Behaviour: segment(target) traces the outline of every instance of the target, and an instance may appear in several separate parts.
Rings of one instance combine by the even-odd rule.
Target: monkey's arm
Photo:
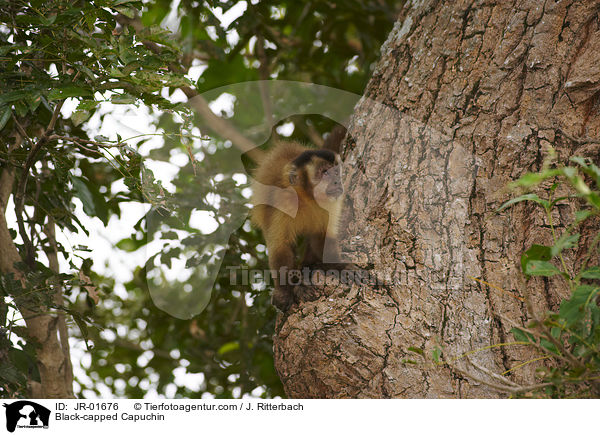
[[[311,234],[306,237],[306,246],[302,262],[302,266],[309,266],[321,263],[323,259],[323,255],[324,241],[325,238],[323,234]]]
[[[292,287],[288,282],[289,271],[294,268],[294,253],[291,245],[286,244],[275,246],[266,242],[270,252],[269,259],[269,263],[274,282],[274,289],[272,297],[272,303],[282,311],[286,311],[291,305],[293,301]]]
[[[290,229],[291,220],[282,213],[278,211],[273,211],[271,218],[271,224],[264,233],[267,246],[269,253],[269,264],[274,281],[274,289],[272,297],[272,303],[281,310],[285,311],[289,308],[293,301],[292,286],[288,282],[289,270],[293,270],[295,265],[294,246],[295,241],[294,235]]]

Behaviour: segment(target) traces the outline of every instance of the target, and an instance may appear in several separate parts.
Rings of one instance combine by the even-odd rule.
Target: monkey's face
[[[317,203],[335,202],[340,198],[344,191],[342,184],[342,168],[341,164],[333,165],[327,162],[323,162],[314,166],[313,174],[311,174],[313,189],[313,196]]]
[[[342,164],[339,155],[329,150],[307,150],[301,154],[293,161],[288,165],[284,171],[287,174],[290,186],[294,186],[299,191],[303,191],[307,196],[311,197],[319,204],[325,206],[328,204],[338,201],[344,191],[342,184]]]

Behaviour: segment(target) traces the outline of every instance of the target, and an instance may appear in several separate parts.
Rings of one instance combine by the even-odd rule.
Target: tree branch
[[[257,148],[257,145],[243,135],[232,125],[224,119],[214,114],[206,101],[202,96],[197,94],[193,89],[186,87],[184,91],[189,99],[189,103],[204,119],[213,131],[222,137],[229,140],[243,152],[255,161],[259,161],[263,159],[265,154],[261,149]]]
[[[79,138],[75,137],[56,135],[51,135],[48,139],[49,142],[55,140],[61,140],[71,142],[89,151],[97,152],[90,148],[85,147],[84,144],[91,145],[101,148],[107,149],[111,148],[128,146],[125,142],[121,142],[114,144],[101,143],[96,141]]]
[[[65,100],[61,100],[56,106],[49,124],[45,131],[38,141],[32,147],[29,153],[20,177],[15,198],[15,210],[20,234],[24,242],[26,251],[26,262],[31,268],[34,263],[34,258],[33,245],[26,232],[23,220],[24,199],[26,190],[29,171],[35,162],[37,155],[43,146],[48,142],[50,134],[53,131]]]
[[[28,334],[37,346],[38,365],[41,381],[41,388],[36,388],[38,383],[29,383],[32,387],[31,396],[43,398],[66,398],[73,397],[65,383],[64,378],[60,376],[64,367],[64,361],[57,335],[57,318],[49,314],[43,314],[31,310],[24,298],[17,298],[15,302],[21,315],[25,320]],[[26,282],[25,277],[21,271],[14,266],[22,260],[10,234],[4,213],[0,213],[0,264],[0,274],[12,274],[24,286]]]
[[[254,143],[242,134],[228,121],[214,114],[203,97],[199,95],[197,91],[188,86],[184,86],[180,88],[184,93],[188,99],[190,104],[204,119],[212,130],[222,137],[229,140],[239,149],[255,161],[259,161],[264,157],[265,153]],[[131,19],[119,13],[116,20],[122,25],[131,25],[137,33],[143,33],[145,27],[138,18]],[[157,44],[151,41],[142,40],[142,43],[150,50],[159,56],[163,49]],[[170,70],[179,74],[185,74],[187,71],[182,68],[180,63],[171,63],[169,66]],[[117,82],[111,85],[111,89],[118,88],[117,84],[122,82]],[[202,59],[202,57],[197,58],[207,61],[209,58]]]
[[[15,176],[15,167],[5,167],[0,174],[0,213],[4,214],[7,204],[9,198],[13,188]],[[8,155],[14,149],[20,147],[23,141],[23,136],[18,132],[14,134],[15,143],[8,148]]]
[[[64,366],[64,375],[65,385],[70,396],[74,396],[72,388],[73,382],[73,370],[71,361],[68,330],[66,322],[66,318],[65,313],[61,310],[57,310],[58,322],[58,330],[61,348],[63,354]],[[44,232],[48,238],[51,250],[47,254],[50,268],[57,276],[59,272],[58,253],[58,248],[56,240],[55,225],[53,218],[49,216],[48,221],[44,228]],[[59,308],[64,306],[62,285],[55,279],[55,288],[54,301]]]

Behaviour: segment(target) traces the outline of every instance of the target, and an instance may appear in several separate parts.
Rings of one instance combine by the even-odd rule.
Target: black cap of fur
[[[329,150],[323,149],[319,149],[317,150],[309,150],[305,151],[301,154],[292,162],[294,166],[300,168],[304,166],[309,163],[313,156],[315,156],[327,161],[332,164],[335,164],[335,153]]]

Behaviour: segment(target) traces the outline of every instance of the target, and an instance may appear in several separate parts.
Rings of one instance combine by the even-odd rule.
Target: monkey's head
[[[318,150],[309,150],[305,151],[292,161],[286,169],[289,184],[299,190],[304,190],[308,196],[313,198],[319,204],[338,201],[344,191],[342,184],[342,164],[339,155],[329,150],[320,149]]]

